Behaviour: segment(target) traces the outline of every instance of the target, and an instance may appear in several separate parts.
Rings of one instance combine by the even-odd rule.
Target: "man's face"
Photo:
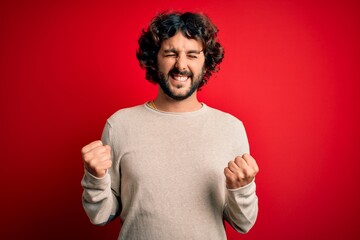
[[[163,41],[157,56],[158,66],[158,72],[159,84],[164,93],[173,99],[178,100],[184,100],[193,94],[197,89],[202,80],[203,76],[205,72],[204,68],[205,58],[203,51],[202,43],[198,40],[194,39],[188,39],[179,31],[172,37]]]

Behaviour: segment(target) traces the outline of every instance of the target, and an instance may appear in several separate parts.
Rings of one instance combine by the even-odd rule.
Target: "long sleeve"
[[[258,199],[256,195],[256,187],[255,180],[249,184],[243,187],[236,189],[228,189],[227,192],[225,207],[224,212],[224,218],[237,232],[245,233],[249,231],[255,223],[257,217],[258,211]]]
[[[225,208],[223,214],[224,219],[237,231],[241,233],[245,233],[249,231],[255,223],[257,217],[258,211],[258,199],[256,193],[256,186],[255,181],[253,181],[245,186],[241,187],[237,189],[227,189],[226,191]],[[243,124],[241,121],[237,121],[236,127],[234,131],[236,134],[235,141],[235,156],[241,156],[245,153],[250,153],[250,150],[246,132]]]
[[[84,209],[92,223],[98,225],[104,225],[118,215],[119,209],[119,202],[118,191],[112,190],[117,188],[114,185],[118,186],[114,178],[117,174],[114,170],[114,163],[113,167],[109,169],[104,177],[100,178],[95,177],[85,170],[85,172],[81,184],[84,190],[82,197],[82,202]],[[111,145],[110,135],[111,127],[107,122],[102,135],[102,140],[103,144]],[[111,155],[112,161],[114,158],[113,149]]]
[[[97,178],[93,176],[85,170],[85,173],[83,178],[81,184],[84,189],[82,197],[82,201],[84,209],[92,223],[98,225],[103,225],[116,216],[117,211],[118,207],[118,201],[114,194],[112,193],[110,185],[111,185],[110,175],[108,173],[102,178]]]

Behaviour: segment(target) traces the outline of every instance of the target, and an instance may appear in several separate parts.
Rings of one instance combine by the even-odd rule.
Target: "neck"
[[[190,112],[198,110],[202,107],[202,104],[198,101],[196,92],[194,92],[191,96],[186,99],[178,101],[171,98],[165,94],[159,89],[158,95],[154,101],[154,103],[157,109],[161,111],[168,112]]]

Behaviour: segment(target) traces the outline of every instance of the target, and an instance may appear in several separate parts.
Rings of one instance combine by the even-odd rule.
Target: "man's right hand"
[[[106,172],[106,170],[110,168],[112,164],[111,157],[111,150],[110,146],[106,145],[104,146],[102,142],[99,140],[97,140],[85,146],[81,149],[83,159],[86,170],[91,174],[96,177],[101,178],[105,176]]]

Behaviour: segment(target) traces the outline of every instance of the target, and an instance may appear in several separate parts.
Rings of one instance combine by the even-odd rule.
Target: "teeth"
[[[188,76],[174,76],[174,79],[178,81],[186,81],[188,78]]]

